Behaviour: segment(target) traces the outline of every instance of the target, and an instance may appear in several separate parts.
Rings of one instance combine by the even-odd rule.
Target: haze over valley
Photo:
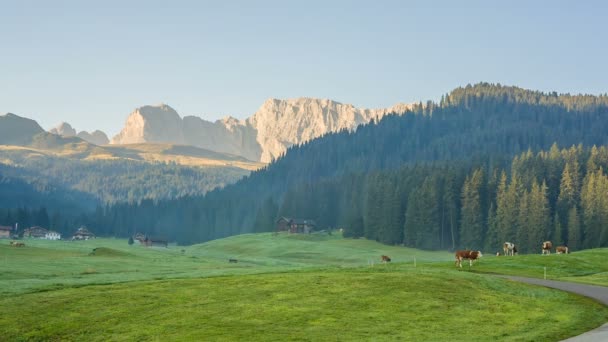
[[[141,1],[51,2],[35,1],[4,3],[0,12],[0,75],[0,341],[608,341],[608,70],[605,66],[608,46],[597,39],[608,35],[607,4],[601,1],[575,2],[383,1],[280,2],[276,0],[212,2],[175,1],[162,4]]]

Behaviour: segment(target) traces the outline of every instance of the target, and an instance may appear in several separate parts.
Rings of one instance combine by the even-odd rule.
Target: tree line
[[[344,130],[289,148],[285,155],[234,184],[201,195],[189,194],[170,200],[143,200],[136,203],[118,202],[102,206],[86,216],[87,225],[101,235],[127,236],[137,230],[187,244],[243,233],[273,230],[275,218],[282,215],[316,220],[323,228],[345,227],[348,236],[363,236],[390,244],[403,244],[424,249],[489,248],[503,239],[527,241],[521,251],[533,251],[535,238],[556,236],[557,222],[563,242],[569,242],[569,227],[580,227],[582,246],[586,247],[586,230],[603,219],[585,208],[582,194],[588,174],[587,160],[594,149],[581,146],[608,146],[608,96],[575,95],[537,92],[494,84],[481,83],[456,89],[442,97],[441,101],[422,103],[402,115],[390,115],[350,131]],[[575,145],[577,168],[565,157],[546,159],[536,154],[569,154],[556,147]],[[572,189],[579,190],[568,198],[560,186],[565,168],[571,176],[577,170]],[[601,183],[600,174],[596,174],[592,183],[595,188]],[[543,227],[534,231],[516,228],[527,226]],[[559,160],[555,164],[544,160]]]

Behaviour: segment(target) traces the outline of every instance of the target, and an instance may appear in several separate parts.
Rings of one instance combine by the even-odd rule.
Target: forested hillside
[[[41,158],[29,158],[17,160],[19,167],[6,167],[1,169],[3,175],[16,178],[28,183],[42,182],[57,187],[61,187],[88,194],[101,204],[119,202],[133,203],[145,199],[159,200],[168,199],[174,199],[188,195],[200,195],[217,187],[221,187],[232,182],[246,174],[245,170],[227,167],[219,168],[210,167],[206,168],[190,167],[175,164],[153,163],[125,160],[105,160],[87,161],[63,158],[47,157]]]
[[[391,116],[358,128],[355,132],[343,131],[290,148],[283,157],[235,184],[200,197],[186,197],[175,201],[145,202],[135,205],[119,204],[101,209],[88,222],[102,234],[126,235],[135,230],[168,237],[183,243],[192,243],[245,232],[274,230],[274,219],[282,215],[316,220],[321,227],[344,227],[349,236],[365,236],[385,243],[432,249],[463,247],[492,249],[499,240],[521,241],[522,251],[533,251],[538,239],[553,238],[559,242],[570,241],[574,248],[606,245],[605,236],[596,228],[589,230],[599,218],[592,216],[582,195],[586,179],[602,179],[604,171],[587,165],[594,152],[581,146],[608,145],[608,96],[568,95],[550,94],[491,84],[479,84],[457,89],[443,97],[440,103],[421,104],[402,116]],[[576,183],[570,187],[561,185],[564,169],[572,176],[576,168]],[[560,151],[553,143],[563,146],[581,145],[577,148]],[[599,148],[597,155],[604,156],[604,148]],[[524,151],[524,156],[511,159]]]

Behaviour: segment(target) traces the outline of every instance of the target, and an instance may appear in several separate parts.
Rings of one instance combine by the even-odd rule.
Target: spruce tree
[[[484,179],[483,173],[482,169],[476,169],[472,175],[465,180],[462,191],[462,206],[460,238],[461,237],[460,245],[465,248],[480,248],[483,241],[483,217],[481,199],[481,191]]]
[[[568,246],[570,250],[579,250],[581,247],[581,238],[582,238],[581,234],[580,219],[576,207],[572,207],[568,212]]]

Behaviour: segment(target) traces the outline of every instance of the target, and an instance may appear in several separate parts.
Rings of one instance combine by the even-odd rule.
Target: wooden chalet
[[[284,217],[280,217],[276,222],[276,231],[287,231],[291,233],[303,233],[308,234],[316,229],[316,224],[314,220],[304,219],[296,219]]]
[[[44,239],[49,231],[46,229],[42,227],[38,226],[35,226],[28,228],[23,231],[23,238],[31,238]]]
[[[152,238],[148,238],[147,236],[143,242],[143,244],[147,247],[162,247],[167,248],[168,246],[168,241],[164,239]]]
[[[0,226],[0,238],[11,238],[12,227],[10,226]]]
[[[87,227],[82,226],[76,231],[72,237],[72,240],[88,240],[96,237],[95,236],[95,235],[86,228]]]

